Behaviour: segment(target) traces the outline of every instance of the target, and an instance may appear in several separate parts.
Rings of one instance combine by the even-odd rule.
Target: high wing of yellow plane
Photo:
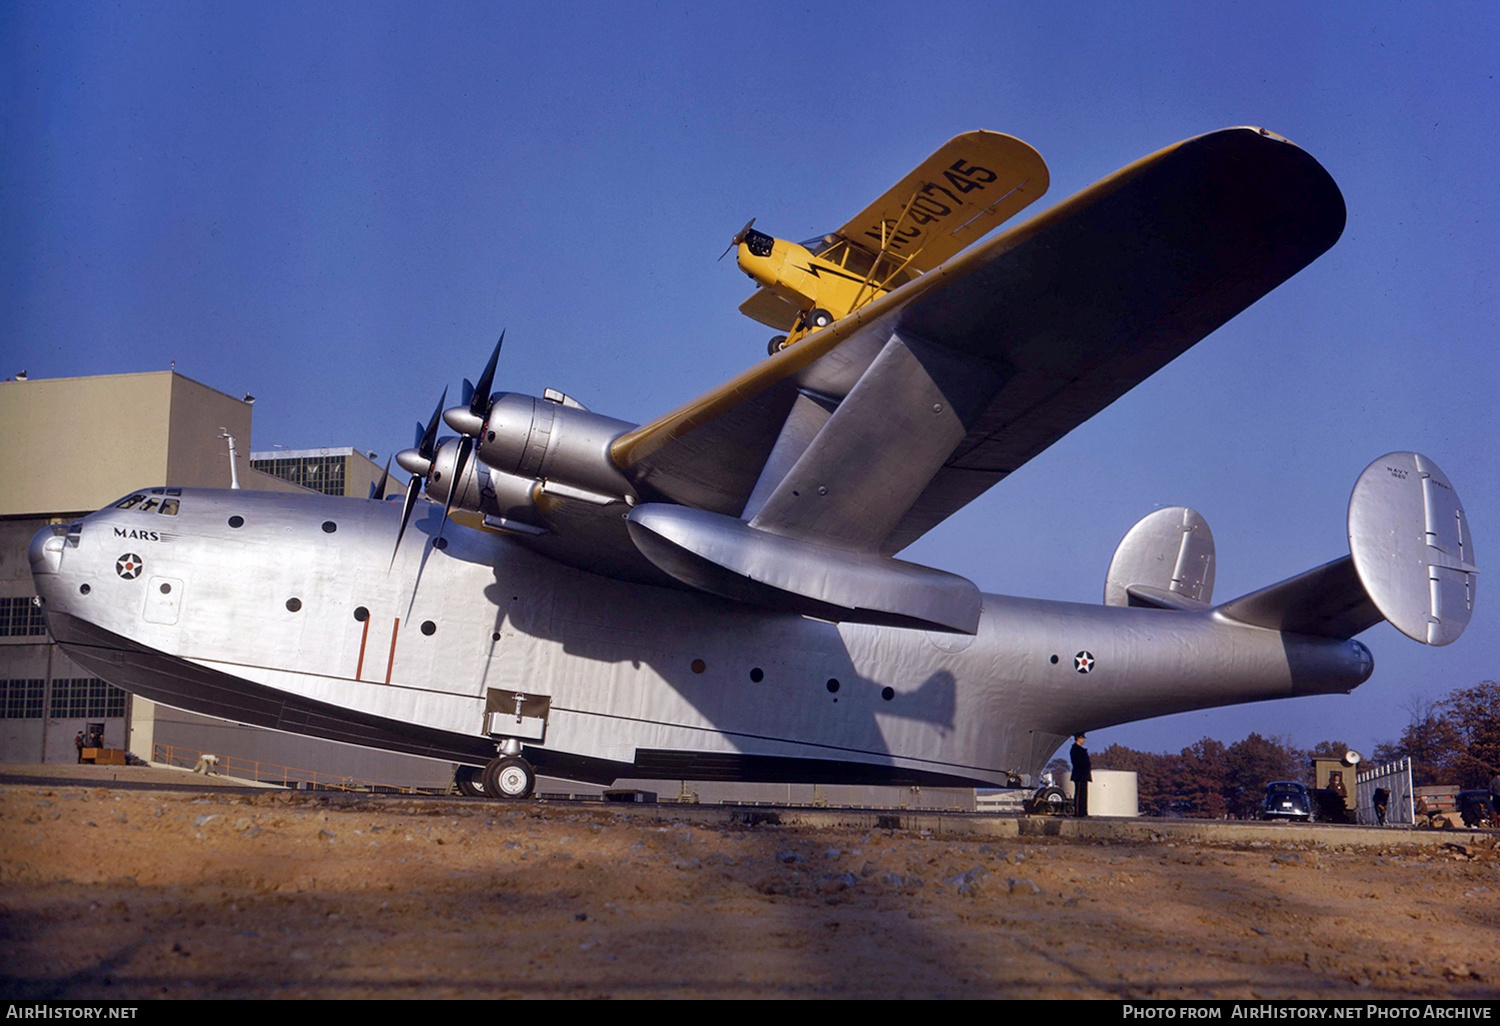
[[[1049,184],[1048,169],[1037,151],[1019,139],[996,132],[976,131],[955,136],[837,231],[798,244],[753,230],[753,221],[735,236],[738,266],[761,286],[739,309],[750,318],[790,334],[773,341],[773,352],[851,313],[919,275],[939,265],[1043,195]]]

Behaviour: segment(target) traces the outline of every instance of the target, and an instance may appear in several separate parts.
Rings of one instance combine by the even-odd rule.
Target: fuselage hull
[[[601,781],[623,776],[992,785],[1033,777],[1069,733],[1192,708],[1348,690],[1369,677],[1373,660],[1359,642],[1291,635],[1237,624],[1212,613],[1093,606],[986,595],[975,636],[825,622],[677,590],[623,582],[557,564],[495,533],[447,525],[442,550],[434,547],[441,510],[421,509],[392,561],[400,511],[390,503],[237,491],[182,491],[174,514],[111,507],[89,516],[72,535],[39,534],[31,549],[34,575],[53,633],[75,659],[128,690],[165,704],[276,729],[476,765],[490,758],[518,701],[526,755],[541,771]]]

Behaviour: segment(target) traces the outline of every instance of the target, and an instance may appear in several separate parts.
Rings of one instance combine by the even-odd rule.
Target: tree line
[[[1297,779],[1312,787],[1313,758],[1341,758],[1349,748],[1342,740],[1321,741],[1310,749],[1297,748],[1284,739],[1253,734],[1229,745],[1206,737],[1176,754],[1141,752],[1115,743],[1092,757],[1095,769],[1135,771],[1142,815],[1253,818],[1261,804],[1268,781]],[[1412,757],[1414,787],[1445,783],[1460,788],[1481,788],[1500,770],[1500,684],[1488,679],[1472,687],[1456,689],[1440,700],[1412,699],[1406,706],[1410,721],[1398,740],[1378,743],[1372,752],[1362,753],[1371,765]],[[1051,768],[1067,768],[1059,759]]]

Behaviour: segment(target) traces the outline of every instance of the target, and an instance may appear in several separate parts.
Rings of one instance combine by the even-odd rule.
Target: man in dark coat
[[[1086,734],[1080,733],[1075,736],[1074,742],[1070,750],[1071,770],[1071,778],[1075,794],[1074,803],[1076,816],[1083,817],[1088,816],[1087,803],[1087,795],[1088,785],[1091,780],[1091,763],[1089,754],[1085,748]]]

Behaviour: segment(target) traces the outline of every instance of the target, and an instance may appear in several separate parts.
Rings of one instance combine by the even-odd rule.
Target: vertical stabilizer
[[[1130,530],[1117,548],[1106,577],[1104,604],[1113,606],[1152,605],[1176,606],[1172,598],[1204,603],[1211,602],[1215,572],[1215,548],[1212,534],[1204,518],[1197,511],[1184,507],[1170,507],[1155,511],[1142,519]]]

